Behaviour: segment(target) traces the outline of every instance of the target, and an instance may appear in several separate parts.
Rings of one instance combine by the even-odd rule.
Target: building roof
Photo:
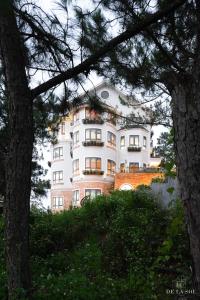
[[[85,95],[88,94],[90,95],[94,93],[94,92],[96,93],[101,89],[104,87],[108,87],[111,88],[111,89],[116,91],[122,98],[126,98],[126,100],[130,100],[136,102],[134,103],[140,105],[140,102],[133,97],[131,97],[122,92],[115,86],[108,81],[106,80],[104,80],[104,81],[85,92],[79,95],[80,98],[84,98]]]

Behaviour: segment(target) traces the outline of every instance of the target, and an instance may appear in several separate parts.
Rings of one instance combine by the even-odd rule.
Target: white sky
[[[53,11],[55,13],[62,19],[62,16],[60,12],[57,8],[55,0],[41,0],[35,2],[39,5],[47,12]],[[50,168],[48,167],[48,163],[51,159],[50,154],[50,145],[46,145],[45,147],[38,147],[39,151],[43,153],[44,159],[43,161],[40,161],[41,165],[46,169],[48,169],[48,172],[46,176],[47,179],[50,179]],[[154,143],[154,146],[157,142],[157,138],[161,135],[159,134],[164,131],[168,131],[168,129],[163,126],[155,126],[153,127],[154,135],[153,139]],[[102,82],[102,78],[98,77],[94,72],[90,75],[90,78],[94,85],[96,85]],[[76,3],[82,7],[84,2],[84,7],[85,7],[89,8],[91,5],[91,1],[89,0],[77,0]],[[50,208],[50,193],[48,193],[48,197],[43,199],[43,206],[47,208],[49,206]],[[92,88],[92,84],[89,80],[87,83],[86,81],[85,86],[84,86],[86,90]],[[58,93],[59,93],[63,90],[60,88],[58,88]],[[84,90],[80,89],[80,93],[84,92],[82,91]],[[37,81],[41,81],[39,77]]]

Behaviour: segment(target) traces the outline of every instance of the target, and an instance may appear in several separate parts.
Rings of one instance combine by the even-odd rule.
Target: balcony
[[[100,170],[94,170],[90,169],[92,170],[84,170],[83,173],[85,175],[103,175],[104,173],[104,171]]]
[[[104,120],[100,119],[101,118],[95,119],[86,118],[82,120],[83,124],[100,124],[100,125],[104,124]]]
[[[141,147],[137,146],[129,146],[128,148],[127,146],[127,151],[130,152],[140,152],[141,151]]]
[[[96,140],[91,140],[89,141],[85,141],[83,142],[83,146],[100,146],[100,147],[104,146],[104,142]]]

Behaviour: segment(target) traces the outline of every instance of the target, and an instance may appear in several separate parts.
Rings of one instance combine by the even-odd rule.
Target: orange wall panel
[[[114,189],[120,189],[120,187],[124,184],[130,184],[135,188],[140,185],[144,184],[145,185],[150,185],[152,181],[153,178],[158,178],[156,177],[162,178],[164,174],[160,173],[151,173],[141,172],[136,172],[134,173],[117,173],[115,177],[115,180]]]

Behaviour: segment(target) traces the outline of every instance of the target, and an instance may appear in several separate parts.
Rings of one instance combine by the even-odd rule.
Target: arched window
[[[132,185],[128,183],[125,183],[121,185],[119,189],[122,190],[132,190],[133,188],[133,186]]]

